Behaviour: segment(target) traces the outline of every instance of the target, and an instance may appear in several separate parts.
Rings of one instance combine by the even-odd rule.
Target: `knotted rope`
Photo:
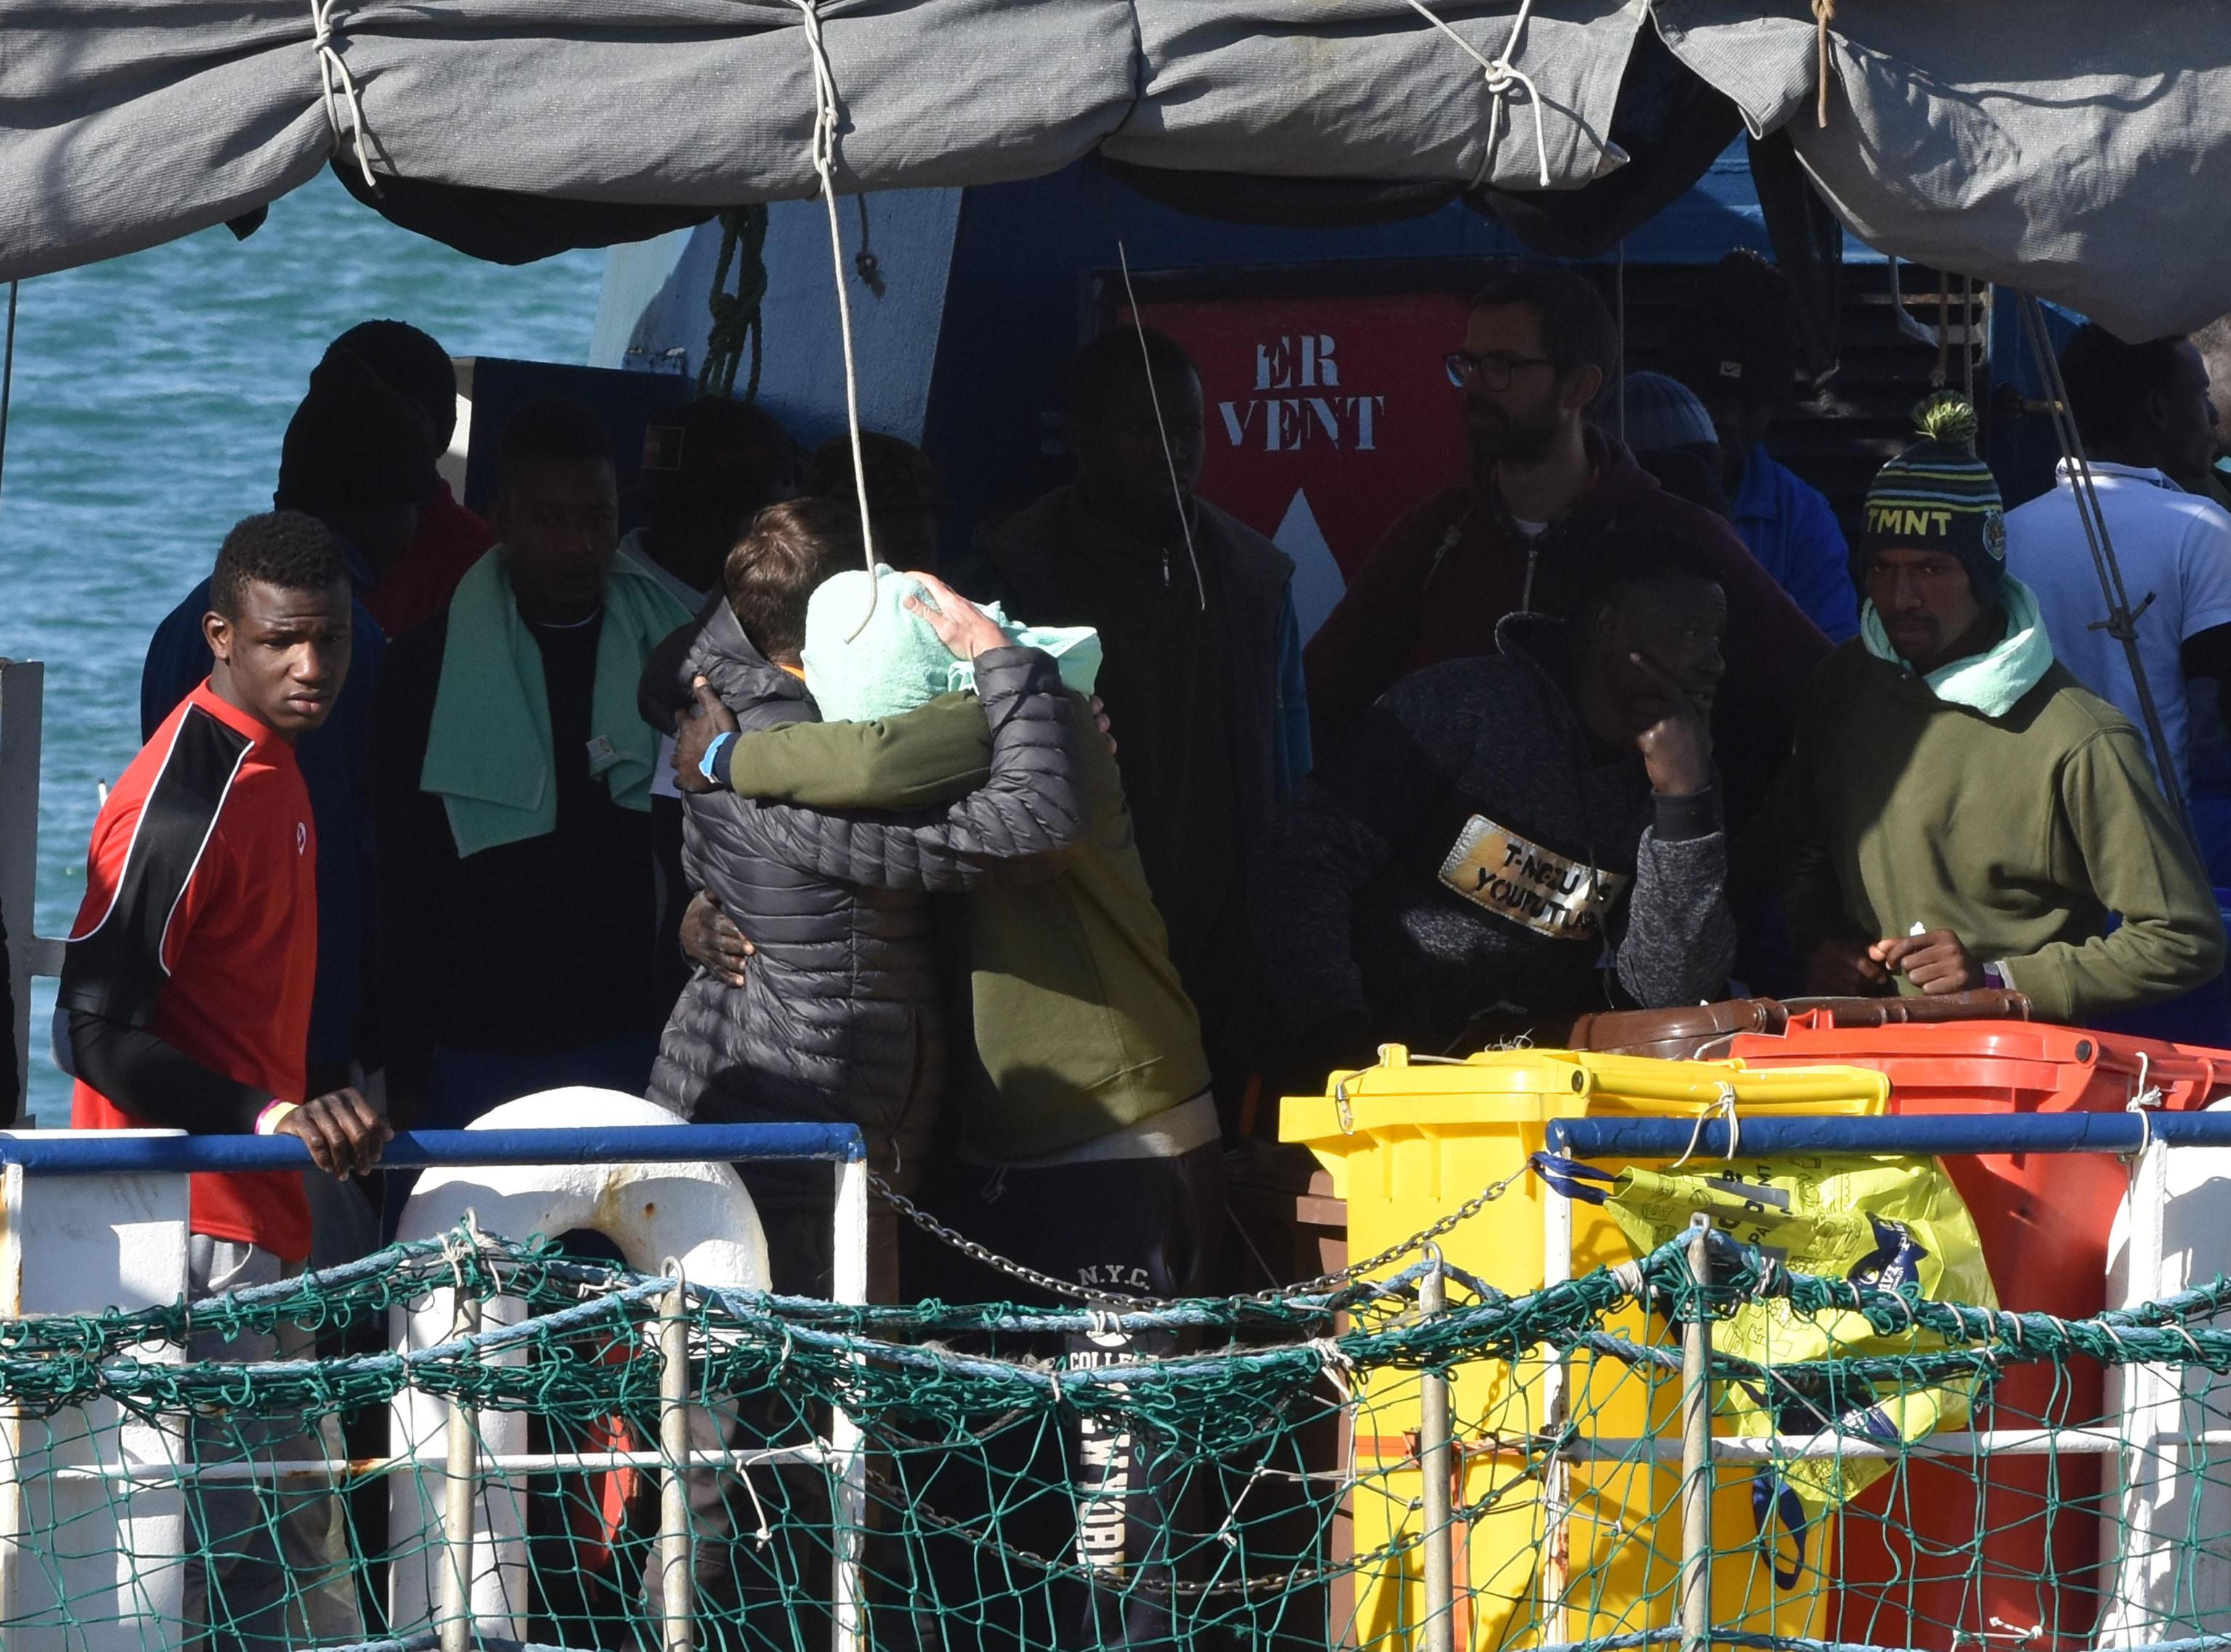
[[[1510,61],[1519,48],[1535,0],[1521,0],[1513,28],[1501,51],[1491,58],[1483,54],[1420,0],[1406,0],[1414,10],[1480,66],[1491,99],[1489,125],[1483,159],[1472,187],[1478,188],[1490,181],[1497,143],[1500,134],[1505,106],[1514,87],[1523,87],[1534,112],[1538,187],[1546,190],[1551,187],[1542,99],[1531,78]]]
[[[768,223],[767,209],[762,204],[732,210],[719,215],[722,236],[708,303],[712,318],[704,362],[696,382],[700,395],[731,396],[739,366],[747,347],[751,364],[743,400],[754,402],[761,374],[763,332],[761,307],[769,283],[763,253]],[[736,270],[735,291],[728,291],[731,263]]]
[[[333,133],[333,153],[340,153],[344,135],[340,105],[346,105],[347,130],[366,189],[377,192],[378,186],[369,163],[369,147],[359,89],[352,74],[337,48],[333,14],[340,0],[312,0],[313,43],[320,71],[323,103]]]

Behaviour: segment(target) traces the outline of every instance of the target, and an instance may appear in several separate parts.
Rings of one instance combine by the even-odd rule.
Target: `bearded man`
[[[1809,674],[1830,645],[1720,517],[1666,492],[1615,437],[1587,418],[1620,358],[1619,330],[1594,288],[1571,270],[1520,266],[1498,277],[1475,298],[1462,346],[1444,359],[1460,398],[1473,461],[1469,479],[1426,499],[1398,520],[1353,578],[1344,597],[1305,650],[1308,699],[1320,745],[1331,743],[1400,678],[1439,661],[1497,652],[1497,623],[1514,610],[1573,619],[1589,600],[1585,571],[1593,546],[1613,528],[1667,531],[1691,543],[1707,561],[1726,596],[1729,659],[1713,720],[1731,829],[1764,805],[1791,745],[1795,709]]]

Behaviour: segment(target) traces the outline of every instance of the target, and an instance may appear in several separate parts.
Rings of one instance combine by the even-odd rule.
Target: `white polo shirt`
[[[2180,491],[2161,471],[2093,461],[2089,467],[2128,601],[2133,609],[2154,596],[2137,620],[2139,654],[2183,794],[2190,792],[2191,764],[2186,687],[2180,647],[2189,636],[2231,622],[2231,514],[2205,498]],[[2106,617],[2107,605],[2078,508],[2066,461],[2060,462],[2053,490],[2011,512],[2005,519],[2008,571],[2035,591],[2056,657],[2089,689],[2110,701],[2144,733],[2138,697],[2123,644],[2094,625]]]

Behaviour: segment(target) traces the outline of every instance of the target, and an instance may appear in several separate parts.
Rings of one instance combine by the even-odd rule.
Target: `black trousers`
[[[947,1648],[1060,1649],[1176,1647],[1188,1640],[1167,1585],[1189,1571],[1187,1552],[1201,1539],[1198,1507],[1211,1467],[1175,1462],[1167,1445],[1086,1406],[1049,1422],[1048,1411],[980,1420],[950,1449],[909,1452],[896,1462],[911,1553],[925,1556]],[[1201,1294],[1213,1278],[1225,1219],[1221,1145],[1212,1142],[1174,1158],[1113,1159],[1037,1169],[949,1165],[926,1197],[939,1218],[998,1255],[1090,1290],[1161,1297]],[[957,1302],[1011,1302],[1078,1307],[917,1235],[909,1235],[908,1293]],[[1126,1333],[1105,1330],[1042,1339],[993,1336],[993,1352],[1051,1358],[1074,1371],[1181,1352],[1175,1333]],[[1034,1554],[1087,1576],[1053,1578],[1023,1555]]]

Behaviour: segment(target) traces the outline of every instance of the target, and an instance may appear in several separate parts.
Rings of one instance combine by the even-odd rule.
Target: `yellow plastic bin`
[[[1887,1110],[1887,1081],[1877,1071],[1840,1067],[1751,1071],[1740,1062],[1681,1062],[1547,1049],[1491,1052],[1458,1062],[1413,1063],[1401,1047],[1387,1046],[1377,1068],[1335,1077],[1329,1094],[1283,1100],[1281,1136],[1310,1146],[1348,1203],[1349,1256],[1367,1258],[1414,1235],[1523,1168],[1553,1119],[1594,1114],[1697,1117],[1733,1105],[1739,1117],[1784,1113],[1880,1114]],[[1456,1530],[1457,1646],[1471,1649],[1526,1647],[1667,1627],[1672,1621],[1680,1544],[1678,1462],[1633,1453],[1621,1462],[1569,1466],[1554,1547],[1539,1455],[1527,1449],[1554,1421],[1543,1414],[1549,1349],[1520,1365],[1482,1360],[1451,1373],[1458,1442],[1455,1507],[1487,1507]],[[1815,1636],[1821,1617],[1817,1558],[1833,1548],[1830,1533],[1814,1533],[1794,1587],[1783,1587],[1794,1558],[1756,1542],[1750,1472],[1728,1468],[1717,1475],[1712,1610],[1717,1627],[1783,1636]],[[1417,1530],[1419,1387],[1414,1375],[1385,1371],[1358,1389],[1351,1454],[1355,1552],[1369,1556]],[[1545,1205],[1555,1197],[1536,1176],[1524,1176],[1439,1242],[1447,1261],[1514,1296],[1545,1283]],[[1678,1377],[1585,1353],[1568,1362],[1564,1412],[1587,1440],[1677,1439]],[[1356,1574],[1353,1622],[1332,1625],[1335,1644],[1387,1652],[1411,1647],[1423,1616],[1421,1548],[1412,1547]],[[1598,1207],[1572,1204],[1570,1277],[1630,1257],[1625,1237]],[[1630,1307],[1603,1327],[1635,1343],[1668,1345],[1665,1328]]]

